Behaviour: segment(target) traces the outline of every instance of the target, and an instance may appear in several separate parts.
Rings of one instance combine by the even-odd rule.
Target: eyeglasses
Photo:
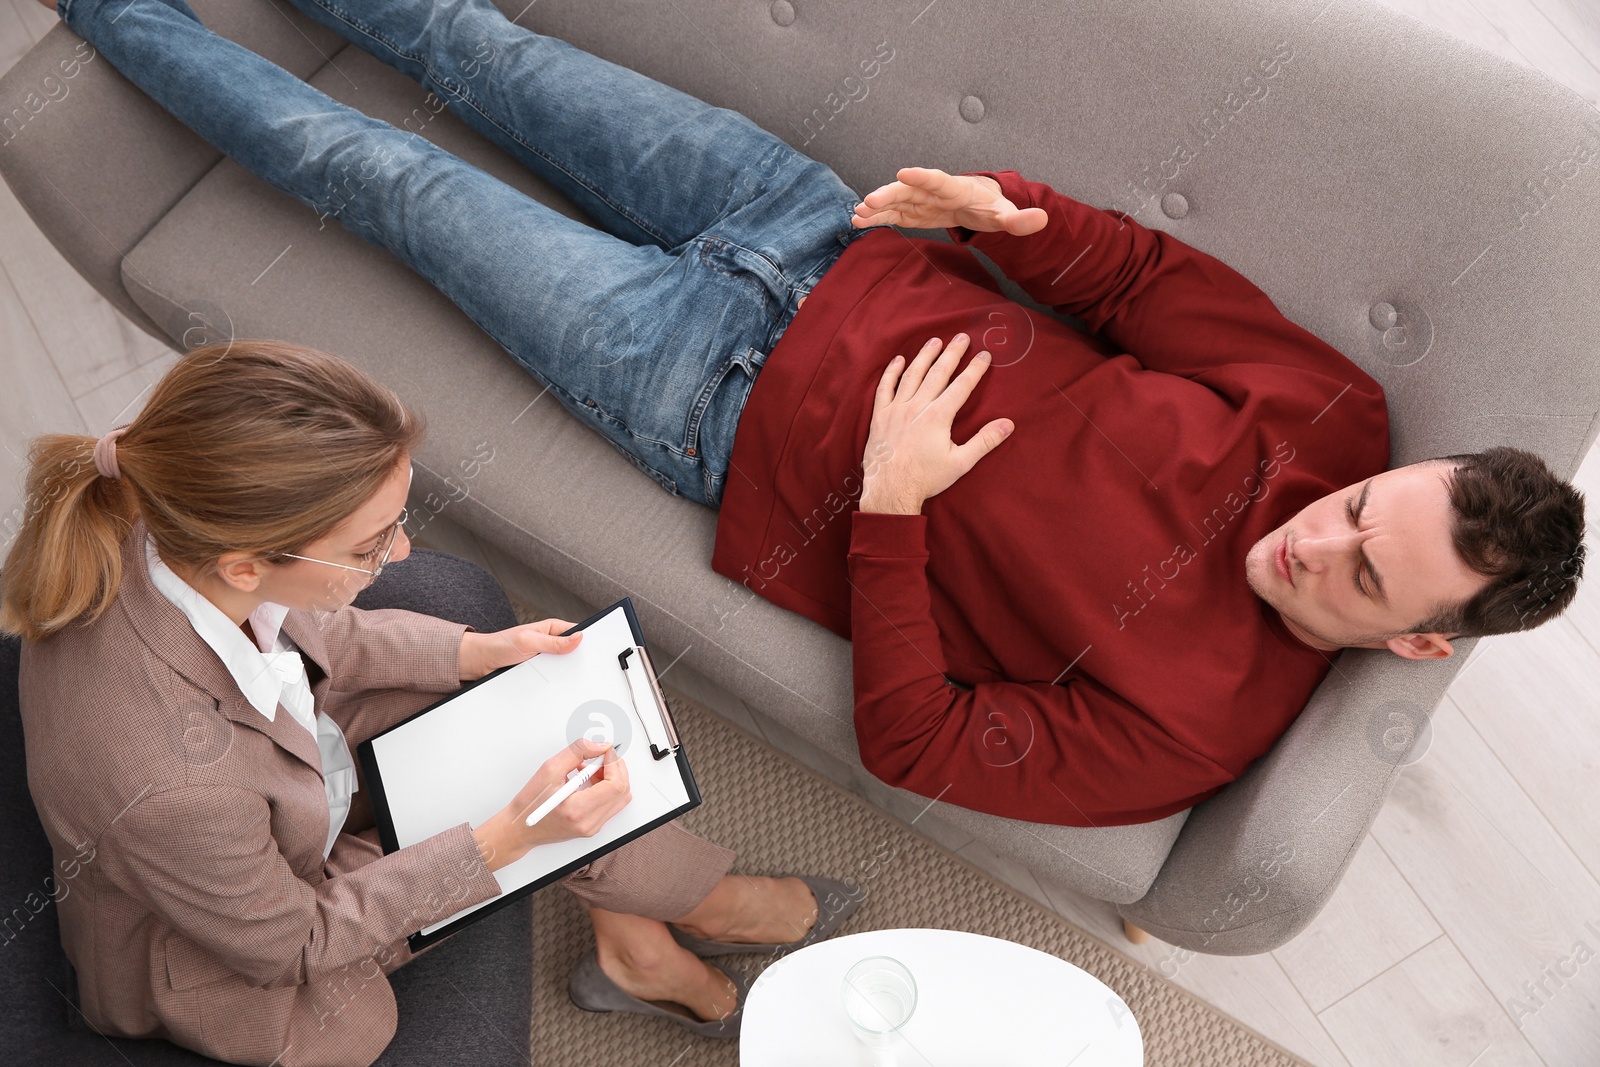
[[[387,531],[384,542],[358,558],[367,559],[382,555],[375,570],[362,567],[356,567],[289,553],[278,553],[277,556],[306,560],[357,571],[369,575],[374,581],[380,575],[386,564],[395,541],[397,532],[406,523],[408,516],[408,508],[404,508],[395,525]]]

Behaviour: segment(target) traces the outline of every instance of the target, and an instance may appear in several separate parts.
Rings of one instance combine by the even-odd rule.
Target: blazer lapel
[[[323,631],[319,621],[321,613],[316,613],[292,609],[286,613],[280,628],[300,650],[306,662],[308,683],[314,692],[321,681],[330,677],[328,652]]]
[[[320,752],[315,737],[279,703],[273,720],[269,721],[238,690],[235,683],[232,692],[219,696],[219,710],[232,721],[249,727],[265,734],[279,745],[316,771],[320,778],[323,772]]]
[[[271,722],[250,703],[216,653],[195,630],[188,617],[156,588],[149,575],[144,546],[147,531],[141,516],[122,542],[123,572],[116,601],[128,615],[134,631],[150,650],[179,674],[218,701],[218,710],[232,721],[261,732],[321,775],[323,769],[316,739],[280,703]],[[325,659],[326,653],[318,632],[318,651]],[[300,633],[289,633],[298,645]],[[285,621],[298,613],[291,611]]]

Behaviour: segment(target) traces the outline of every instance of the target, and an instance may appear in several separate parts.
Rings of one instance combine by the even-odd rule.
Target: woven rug
[[[1067,960],[1103,981],[1128,1003],[1143,1036],[1147,1067],[1311,1067],[1306,1062],[939,846],[664,684],[705,803],[679,820],[686,829],[738,852],[733,872],[755,874],[803,872],[845,879],[867,888],[867,899],[839,933],[910,927],[962,930],[1016,941]],[[692,1035],[668,1021],[624,1013],[595,1014],[579,1010],[568,999],[565,980],[578,959],[595,944],[583,907],[564,889],[534,894],[535,966],[532,1046],[535,1063],[580,1067],[737,1065],[737,1040],[719,1041]],[[754,978],[769,961],[762,955],[719,957],[718,963]],[[520,622],[549,616],[513,598]]]

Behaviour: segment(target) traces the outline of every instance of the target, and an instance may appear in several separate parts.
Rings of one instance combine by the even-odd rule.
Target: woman
[[[30,787],[56,858],[93,856],[59,910],[63,942],[77,972],[84,1016],[110,1036],[158,1036],[232,1063],[370,1064],[394,1034],[397,1010],[385,975],[412,960],[405,936],[501,892],[492,872],[543,843],[593,834],[629,800],[625,760],[610,758],[599,777],[531,829],[521,821],[582,760],[603,750],[585,739],[543,764],[501,811],[383,856],[350,747],[497,667],[577,646],[555,635],[572,624],[555,618],[494,633],[396,608],[366,612],[348,604],[382,569],[408,556],[404,504],[424,423],[390,391],[341,358],[284,343],[240,342],[190,351],[165,374],[136,420],[100,439],[44,434],[31,444],[25,521],[0,571],[0,628],[23,638],[19,685]],[[691,953],[778,950],[831,934],[855,906],[844,884],[823,879],[727,877],[734,854],[669,823],[562,879],[589,908],[598,945],[569,986],[580,1007],[663,1014],[709,1037],[735,1035],[744,985]]]

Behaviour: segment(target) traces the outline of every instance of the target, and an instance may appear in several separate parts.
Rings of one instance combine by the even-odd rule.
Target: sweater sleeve
[[[885,783],[965,808],[1028,821],[1075,826],[1105,826],[1151,821],[1184,809],[1212,795],[1234,777],[1225,768],[1179,744],[1138,709],[1084,677],[1055,682],[987,682],[965,691],[947,682],[939,634],[932,617],[926,571],[926,516],[853,512],[849,555],[855,727],[863,765]]]
[[[97,846],[97,863],[111,880],[179,932],[256,985],[270,987],[311,983],[435,922],[501,894],[499,883],[482,859],[468,823],[463,823],[314,886],[295,874],[272,836],[270,805],[264,796],[243,790],[205,786],[159,791],[137,802],[108,827]]]
[[[980,251],[1035,300],[1078,319],[1149,369],[1192,378],[1230,364],[1274,364],[1327,376],[1332,384],[1329,397],[1347,382],[1359,393],[1382,400],[1379,385],[1329,344],[1284,317],[1261,289],[1219,260],[1169,234],[1147,228],[1123,213],[1095,208],[1010,170],[965,172],[996,179],[1004,195],[1019,208],[1043,208],[1050,218],[1044,229],[1024,236],[954,227],[947,230],[952,240]]]

